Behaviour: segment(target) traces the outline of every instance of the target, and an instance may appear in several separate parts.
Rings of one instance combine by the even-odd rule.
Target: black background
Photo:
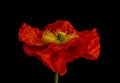
[[[113,31],[112,33],[113,25],[113,15],[108,12],[101,11],[97,12],[94,10],[85,11],[85,12],[81,10],[82,11],[77,12],[71,11],[68,12],[66,13],[62,11],[59,11],[59,13],[53,12],[37,12],[29,11],[32,13],[23,13],[18,15],[17,13],[15,16],[15,53],[17,54],[13,55],[14,59],[14,63],[13,64],[14,66],[12,71],[13,75],[13,80],[16,82],[22,82],[41,83],[54,83],[54,73],[40,62],[37,58],[31,57],[27,57],[24,52],[22,48],[23,43],[19,42],[18,37],[18,31],[23,22],[24,22],[33,27],[37,27],[41,29],[45,27],[48,23],[52,23],[59,19],[64,20],[69,20],[76,30],[81,31],[86,29],[90,30],[94,28],[95,26],[98,30],[98,34],[99,32],[100,38],[101,50],[99,58],[97,61],[86,60],[82,58],[80,58],[72,62],[67,64],[67,73],[63,76],[59,78],[60,83],[70,83],[68,82],[77,83],[81,83],[90,82],[88,83],[95,82],[93,83],[112,81],[116,81],[116,78],[114,79],[116,76],[117,72],[116,68],[115,63],[114,55],[112,54],[113,50],[112,45],[112,37]],[[73,14],[69,13],[70,12],[74,13]]]

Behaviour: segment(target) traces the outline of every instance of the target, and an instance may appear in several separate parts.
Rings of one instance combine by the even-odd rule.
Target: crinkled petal
[[[59,72],[60,76],[64,75],[66,72],[66,62],[63,57],[60,56],[59,53],[54,53],[51,58],[51,63],[55,70],[55,72]]]
[[[46,31],[47,29],[53,32],[60,31],[65,32],[70,34],[76,32],[76,31],[73,27],[69,21],[65,20],[64,21],[62,20],[58,20],[54,23],[48,24],[45,28],[44,30]]]
[[[46,46],[36,47],[25,45],[24,44],[23,48],[25,52],[28,56],[32,56],[36,57],[46,66],[51,69],[53,70],[51,71],[55,71],[54,67],[52,66],[50,58],[51,58],[53,53],[51,49],[50,49]]]
[[[33,46],[42,46],[43,44],[43,42],[41,40],[41,35],[42,37],[41,30],[40,32],[38,28],[33,28],[30,26],[24,23],[23,24],[19,30],[19,40],[25,43],[26,44]]]
[[[61,55],[65,58],[66,62],[72,62],[72,61],[81,57],[83,53],[80,51],[82,51],[80,47],[80,42],[79,38],[75,38],[75,39],[70,40],[64,47],[63,51]]]
[[[86,58],[84,59],[94,60],[98,59],[98,58],[100,51],[100,38],[97,32],[96,33],[96,29],[91,30],[93,31],[84,30],[86,31],[80,32],[79,38],[73,39],[66,44],[64,48],[65,48],[63,52],[62,53],[62,54],[65,58],[67,62],[71,62],[72,61],[75,59],[77,59],[81,57]]]
[[[95,31],[98,30],[94,28],[94,29],[90,31],[86,30],[82,32],[80,32],[79,37],[80,35],[80,39],[81,47],[84,53],[82,57],[83,57],[87,59],[94,60],[98,59],[100,51],[100,38],[97,32]]]

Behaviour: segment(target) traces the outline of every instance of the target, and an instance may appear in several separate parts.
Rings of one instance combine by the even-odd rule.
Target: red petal
[[[82,57],[87,59],[94,60],[98,59],[98,58],[100,51],[100,42],[99,44],[100,38],[98,34],[94,28],[92,31],[84,30],[86,31],[80,32],[79,38],[73,39],[66,44],[64,48],[65,48],[63,52],[62,51],[62,55],[66,58],[64,59],[68,62],[74,61],[72,60]]]
[[[51,63],[55,70],[55,72],[59,72],[60,76],[64,75],[66,72],[66,59],[65,61],[63,56],[61,56],[61,53],[63,49],[63,45],[57,45],[53,43],[51,43],[50,45],[49,43],[49,48],[53,50],[53,53],[51,57]]]
[[[40,46],[44,44],[41,42],[41,30],[40,32],[38,28],[33,28],[28,25],[24,23],[23,24],[19,30],[19,40],[25,43],[26,44],[33,46]]]
[[[53,32],[56,32],[54,31],[59,30],[65,32],[67,31],[69,33],[74,33],[76,31],[70,23],[70,22],[66,20],[62,21],[64,20],[59,20],[54,23],[50,24],[49,24],[46,26],[44,30],[48,30],[47,29]]]
[[[60,76],[64,75],[66,72],[66,63],[64,59],[62,59],[64,58],[58,55],[60,54],[59,51],[55,52],[56,51],[51,48],[47,46],[36,47],[24,45],[23,48],[25,52],[28,56],[32,56],[36,57],[41,61],[42,61],[43,64],[48,67],[54,72],[59,72]],[[54,48],[54,49],[58,49],[56,48],[58,47]],[[54,50],[54,54],[53,52]]]
[[[66,62],[63,57],[60,56],[60,53],[54,53],[51,58],[51,63],[55,70],[55,72],[59,72],[60,76],[64,75],[66,72]]]
[[[33,56],[37,57],[41,62],[42,60],[42,63],[51,69],[53,70],[51,71],[55,71],[55,70],[52,65],[51,62],[51,60],[50,60],[53,52],[51,52],[53,51],[46,46],[37,47],[35,46],[36,47],[24,45],[23,48],[25,52],[28,56]]]
[[[83,56],[81,56],[87,59],[94,60],[98,59],[100,51],[100,38],[97,32],[96,33],[96,29],[91,30],[93,31],[84,30],[86,31],[80,32],[80,36],[79,34],[80,38],[80,41],[82,49],[84,52]]]
[[[73,60],[81,57],[83,53],[80,51],[82,51],[80,47],[80,42],[79,38],[74,38],[76,39],[73,39],[67,43],[64,47],[65,48],[62,53],[61,55],[64,56],[65,60],[68,62],[74,61]]]

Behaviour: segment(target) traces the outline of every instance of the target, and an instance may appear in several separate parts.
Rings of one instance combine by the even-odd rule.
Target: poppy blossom
[[[19,39],[22,43],[23,41],[23,50],[25,51],[26,55],[31,56],[37,57],[43,64],[49,68],[54,72],[59,72],[60,76],[64,75],[66,72],[67,71],[66,68],[67,63],[79,58],[84,58],[90,60],[97,60],[99,56],[100,50],[100,37],[98,33],[97,34],[97,29],[95,28],[91,30],[86,30],[80,31],[80,32],[74,29],[74,28],[69,21],[65,20],[58,20],[54,23],[49,24],[42,30],[37,29],[39,28],[33,28],[25,23],[20,27],[19,32]]]

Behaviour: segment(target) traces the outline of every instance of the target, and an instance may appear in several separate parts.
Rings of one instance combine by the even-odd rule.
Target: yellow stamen
[[[47,30],[43,33],[42,40],[42,41],[46,43],[46,44],[50,43],[54,42],[52,43],[60,44],[64,44],[71,40],[71,39],[76,38],[79,36],[75,33],[67,35],[65,32],[58,31],[57,34],[57,35],[52,32],[48,30]]]

